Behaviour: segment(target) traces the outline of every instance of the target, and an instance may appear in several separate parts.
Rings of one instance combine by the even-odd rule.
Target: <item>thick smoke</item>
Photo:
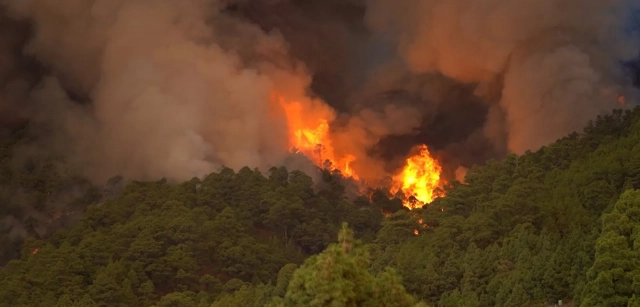
[[[304,68],[289,59],[284,41],[279,35],[265,33],[255,26],[220,13],[221,1],[195,1],[99,0],[91,1],[22,0],[5,2],[15,17],[32,20],[34,33],[24,50],[53,71],[32,93],[31,98],[37,110],[35,118],[55,127],[55,142],[84,173],[101,180],[116,174],[143,179],[162,177],[185,179],[212,171],[223,165],[237,169],[245,165],[265,167],[283,161],[287,146],[287,133],[282,116],[269,103],[272,92],[276,90],[292,99],[303,100],[310,79]],[[87,97],[92,103],[88,105],[79,105],[70,101],[63,88]]]
[[[463,83],[479,84],[476,94],[484,97],[493,82],[503,85],[496,105],[490,106],[484,133],[499,146],[503,141],[500,136],[507,135],[508,150],[518,153],[537,148],[581,127],[600,113],[616,107],[617,94],[624,94],[612,86],[620,82],[620,62],[638,56],[638,44],[624,36],[623,28],[633,4],[629,1],[617,0],[461,0],[441,1],[435,0],[403,1],[371,0],[367,20],[373,29],[396,39],[399,53],[414,73],[439,73]]]
[[[8,20],[5,16],[5,12],[0,5],[0,140],[10,134],[10,129],[14,128],[24,122],[28,116],[26,112],[25,99],[31,87],[36,81],[31,71],[32,62],[24,59],[20,56],[21,49],[25,42],[28,26],[28,24]]]
[[[258,25],[266,31],[279,31],[288,43],[291,56],[304,62],[307,68],[314,73],[311,87],[314,93],[329,103],[339,111],[352,111],[344,106],[344,102],[354,89],[364,82],[372,53],[370,46],[375,37],[371,36],[363,21],[365,10],[364,1],[358,0],[246,0],[238,2],[227,11]]]
[[[115,174],[131,179],[154,180],[163,177],[180,181],[218,170],[222,165],[236,169],[246,166],[264,168],[282,165],[312,173],[314,157],[290,154],[292,134],[278,96],[301,107],[298,120],[311,129],[319,118],[330,121],[331,147],[336,158],[356,157],[351,166],[361,178],[372,184],[396,173],[414,145],[425,143],[444,166],[444,178],[463,180],[467,167],[508,153],[535,149],[581,127],[600,113],[636,101],[619,64],[639,55],[638,41],[631,40],[623,30],[627,12],[633,12],[631,1],[617,0],[243,0],[0,0],[0,141],[10,137],[12,132],[28,123],[24,139],[13,147],[13,158],[2,160],[18,173],[26,169],[86,176],[99,185]],[[5,216],[0,226],[14,237],[36,232],[41,235],[60,217],[75,212],[72,203],[92,188],[80,179],[55,195],[37,196],[45,191],[24,191],[9,187],[0,187],[0,200],[8,205],[7,213],[19,207],[23,213]],[[31,230],[30,218],[43,223]]]
[[[282,110],[274,99],[274,94],[302,104],[309,119],[320,115],[333,121],[331,134],[336,155],[356,155],[353,167],[365,180],[393,174],[414,144],[425,143],[439,156],[451,178],[460,177],[465,166],[512,151],[517,153],[537,148],[583,126],[601,112],[618,107],[618,95],[626,94],[618,63],[638,55],[638,43],[625,38],[622,29],[630,3],[613,0],[430,0],[408,1],[374,0],[248,0],[244,1],[202,0],[0,0],[0,6],[11,18],[8,34],[0,37],[0,126],[12,127],[25,118],[47,131],[38,132],[46,148],[66,157],[79,172],[101,182],[116,174],[138,179],[168,178],[187,179],[227,166],[237,169],[244,166],[267,168],[287,161],[290,133]]]

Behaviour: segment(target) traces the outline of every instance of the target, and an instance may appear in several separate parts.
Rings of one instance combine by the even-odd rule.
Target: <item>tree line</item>
[[[427,306],[548,306],[560,300],[579,306],[640,306],[640,107],[632,110],[616,110],[589,123],[582,133],[573,133],[536,151],[495,160],[470,168],[464,183],[453,181],[445,189],[447,194],[421,209],[406,210],[398,199],[379,189],[350,201],[345,196],[345,180],[339,173],[321,170],[321,182],[314,183],[311,177],[301,171],[273,168],[264,174],[246,167],[236,171],[227,168],[203,178],[176,184],[162,180],[150,182],[127,182],[117,176],[100,188],[78,178],[64,175],[54,161],[17,163],[11,151],[25,139],[19,136],[0,147],[0,195],[3,205],[0,214],[4,226],[0,242],[6,263],[0,272],[0,306]],[[36,215],[52,210],[58,230],[45,232],[40,229],[49,221]],[[70,211],[82,212],[81,216],[57,214]],[[66,195],[75,186],[73,195],[62,200],[58,195]],[[23,208],[24,198],[29,200],[33,208]],[[16,228],[28,235],[18,237]]]

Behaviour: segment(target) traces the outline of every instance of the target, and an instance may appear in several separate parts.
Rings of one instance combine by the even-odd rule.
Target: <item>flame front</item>
[[[402,190],[409,199],[404,202],[405,206],[411,208],[421,207],[432,201],[438,196],[437,189],[441,183],[441,177],[442,168],[438,163],[431,155],[426,145],[422,144],[416,148],[417,154],[408,158],[402,171],[394,179],[395,184],[394,191]]]
[[[298,101],[291,101],[278,94],[274,93],[272,97],[277,104],[283,108],[287,123],[289,134],[289,146],[292,151],[302,153],[312,161],[317,166],[331,170],[338,170],[345,176],[360,180],[353,168],[353,163],[357,160],[356,156],[349,154],[338,155],[334,149],[330,133],[331,114],[312,110],[314,106],[309,106]],[[391,192],[395,193],[401,189],[408,198],[403,204],[409,208],[417,208],[431,202],[435,197],[439,196],[436,191],[441,183],[441,167],[431,155],[426,145],[421,145],[415,148],[416,154],[407,159],[404,167],[400,173],[392,178],[392,185]]]
[[[303,154],[309,158],[314,164],[331,170],[338,169],[344,176],[359,179],[352,167],[352,163],[356,160],[355,156],[348,154],[340,157],[336,157],[329,133],[329,119],[321,117],[311,116],[314,120],[305,121],[307,111],[299,101],[287,101],[283,97],[276,95],[279,104],[284,110],[290,135],[289,140],[289,144],[292,150]],[[331,162],[328,166],[326,161]]]

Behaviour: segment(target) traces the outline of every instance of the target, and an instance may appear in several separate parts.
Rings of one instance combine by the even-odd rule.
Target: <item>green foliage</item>
[[[48,236],[52,230],[62,227],[68,227],[85,208],[98,202],[102,196],[99,190],[86,180],[70,174],[65,168],[63,161],[59,157],[45,156],[39,152],[43,149],[36,148],[31,144],[26,130],[19,130],[12,138],[0,143],[0,265],[17,256],[20,246],[25,238],[31,237],[42,238]]]
[[[584,302],[580,305],[585,307],[594,306],[627,306],[635,301],[634,295],[638,294],[640,290],[640,190],[627,190],[619,199],[612,212],[602,216],[602,231],[596,242],[596,251],[594,263],[587,272],[587,283],[583,292]]]
[[[375,253],[373,267],[378,273],[388,266],[394,267],[403,278],[406,289],[426,301],[442,306],[531,306],[551,304],[559,300],[585,306],[622,306],[637,301],[636,297],[640,296],[636,274],[638,256],[633,239],[639,231],[629,225],[638,223],[615,204],[622,202],[625,208],[631,208],[628,189],[640,189],[640,108],[624,111],[618,110],[589,124],[583,134],[574,133],[534,152],[528,152],[521,156],[509,155],[502,161],[489,161],[483,166],[471,167],[464,184],[453,181],[447,189],[447,196],[436,200],[426,208],[393,215],[383,223],[372,248]],[[411,224],[421,231],[419,236],[410,236]],[[607,225],[628,225],[612,232]],[[422,219],[424,225],[420,228],[411,220]]]
[[[409,211],[401,207],[401,202],[379,189],[347,202],[341,174],[323,169],[316,184],[306,173],[273,167],[267,175],[245,167],[235,172],[229,169],[178,184],[160,181],[124,183],[122,177],[113,177],[100,193],[81,179],[66,177],[55,162],[18,161],[14,153],[20,137],[0,147],[0,183],[1,218],[5,227],[0,235],[3,250],[20,250],[20,255],[4,254],[3,258],[15,257],[0,270],[0,306],[274,306],[415,306],[419,300],[437,306],[546,306],[561,300],[573,306],[640,306],[640,107],[599,117],[580,133],[574,133],[536,151],[471,167],[463,183],[453,181],[445,187],[446,195],[423,208]],[[37,212],[51,208],[78,208],[83,218],[45,237],[38,233],[44,223],[16,205],[23,195]],[[82,193],[55,202],[47,195],[59,195],[80,182]],[[18,220],[28,234],[24,243],[8,235],[17,229],[10,221]],[[345,221],[353,230],[339,227]],[[339,243],[332,242],[339,232]]]
[[[400,279],[393,269],[387,269],[376,277],[369,272],[370,257],[366,247],[362,246],[360,242],[354,239],[352,230],[344,224],[340,232],[338,244],[332,244],[323,252],[306,260],[300,269],[296,270],[283,299],[276,298],[273,304],[275,306],[336,306],[417,306],[417,300],[406,292]]]
[[[20,259],[11,261],[0,274],[0,301],[11,305],[50,306],[85,300],[87,304],[102,306],[182,306],[194,304],[210,304],[219,299],[221,304],[250,300],[258,306],[269,301],[273,295],[283,295],[295,268],[309,255],[324,250],[342,220],[360,225],[359,232],[375,234],[380,227],[380,209],[363,210],[346,202],[343,196],[337,203],[313,191],[311,178],[298,170],[284,175],[285,168],[275,169],[269,179],[258,171],[244,168],[237,173],[227,169],[211,174],[202,180],[196,179],[177,185],[169,184],[164,180],[153,182],[130,182],[118,197],[107,198],[102,204],[88,207],[81,222],[68,229],[59,231],[46,240],[29,239],[23,246]],[[340,180],[333,176],[329,180]]]

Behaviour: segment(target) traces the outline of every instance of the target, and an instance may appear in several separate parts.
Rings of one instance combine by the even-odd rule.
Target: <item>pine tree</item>
[[[400,277],[391,269],[387,269],[376,277],[369,272],[370,260],[367,248],[353,238],[353,231],[344,223],[339,234],[339,242],[332,244],[321,254],[311,257],[295,272],[286,292],[284,299],[276,298],[271,306],[330,306],[334,307],[351,306],[426,306],[418,302],[417,299],[408,294],[403,286]]]

